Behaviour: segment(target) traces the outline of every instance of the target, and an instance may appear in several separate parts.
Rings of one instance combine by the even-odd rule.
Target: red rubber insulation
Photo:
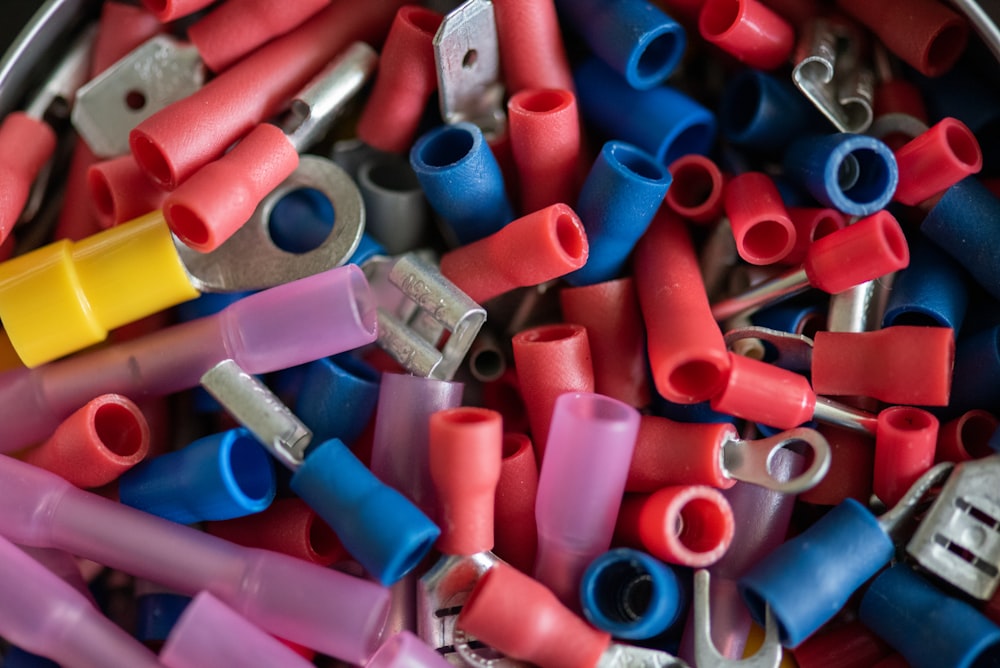
[[[634,250],[634,273],[640,305],[646,327],[648,356],[656,388],[664,398],[677,403],[689,404],[707,400],[721,390],[725,384],[729,368],[729,355],[718,324],[712,315],[693,245],[685,223],[668,209],[662,207]]]
[[[853,621],[843,624],[822,628],[791,651],[799,668],[866,668],[874,665],[881,659],[891,654],[892,650],[888,645],[859,621]]]
[[[784,64],[789,58],[795,45],[795,36],[793,28],[785,19],[757,0],[706,0],[699,15],[698,28],[702,37],[751,67],[763,70],[773,70]]]
[[[508,93],[512,95],[529,88],[542,88],[575,90],[555,7],[554,0],[495,0],[494,4],[502,72]]]
[[[688,154],[675,160],[668,168],[673,180],[664,200],[667,207],[686,220],[698,224],[710,224],[718,220],[723,213],[723,196],[725,180],[720,168],[709,158],[696,154]]]
[[[477,303],[483,303],[519,287],[533,286],[565,275],[583,266],[589,257],[589,245],[583,224],[575,212],[565,204],[554,204],[510,222],[498,231],[482,239],[448,252],[440,260],[441,273]]]
[[[588,333],[595,379],[595,391],[641,409],[649,405],[652,399],[646,356],[645,331],[633,277],[625,277],[581,287],[563,287],[558,294],[564,321],[583,325]]]
[[[430,97],[437,89],[437,74],[432,40],[443,19],[442,14],[414,5],[406,5],[399,9],[393,21],[381,53],[376,78],[357,125],[357,136],[369,145],[385,152],[404,153],[410,149]]]
[[[736,484],[736,480],[728,477],[722,466],[722,447],[727,441],[739,439],[739,435],[735,427],[728,423],[683,423],[651,415],[642,415],[640,425],[626,484],[626,492],[654,492],[662,487],[682,485],[704,485],[726,490]]]
[[[722,391],[711,398],[711,406],[714,410],[782,429],[790,429],[811,420],[815,408],[816,396],[806,378],[791,371],[760,361],[729,352],[731,362],[728,382]]]
[[[994,454],[989,442],[993,434],[1000,425],[1000,420],[990,412],[980,409],[973,409],[940,425],[935,453],[935,462],[953,462],[957,463],[987,456]]]
[[[168,193],[153,183],[139,167],[130,153],[115,158],[94,163],[87,169],[87,184],[93,211],[102,230],[115,226],[161,208]]]
[[[809,246],[803,266],[810,284],[830,294],[838,293],[867,281],[906,267],[909,262],[909,249],[903,232],[897,220],[886,210],[881,210],[850,225],[816,240]]]
[[[79,488],[93,488],[108,484],[140,462],[148,455],[150,444],[150,430],[145,418],[137,406],[123,395],[107,394],[96,397],[61,423],[51,437],[41,444],[25,453],[24,461],[57,474]]]
[[[165,23],[194,13],[211,5],[216,0],[142,0],[143,5],[160,21]]]
[[[204,166],[166,197],[163,203],[163,213],[170,230],[187,245],[201,252],[209,252],[216,249],[232,236],[252,216],[260,201],[292,174],[299,164],[299,155],[282,131],[273,125],[264,122],[248,134],[231,150],[218,160]]]
[[[362,40],[378,46],[400,2],[396,0],[370,0],[363,3],[341,2],[331,5],[295,30],[268,43],[208,83],[195,93],[165,108],[140,123],[130,134],[131,151],[144,171],[163,187],[171,191],[205,164],[220,157],[227,148],[257,125],[272,116],[324,66],[352,42]]]
[[[842,213],[831,208],[792,207],[787,209],[788,216],[796,230],[795,237],[795,242],[790,252],[783,258],[782,264],[799,265],[804,262],[809,246],[816,240],[847,226],[847,221]]]
[[[907,205],[914,206],[942,192],[965,177],[979,172],[983,164],[983,156],[978,140],[967,126],[955,118],[946,117],[923,133],[895,151],[899,174],[899,182],[894,195],[895,200]]]
[[[224,2],[187,28],[187,37],[197,49],[207,67],[213,72],[221,72],[260,46],[274,38],[290,31],[330,4],[330,0],[300,0],[290,3],[285,0],[241,0],[237,2]]]
[[[533,572],[537,547],[537,530],[534,511],[538,482],[538,467],[530,438],[526,434],[509,432],[504,435],[500,478],[496,490],[494,512],[494,553],[519,570],[529,574]]]
[[[879,413],[877,425],[873,485],[873,492],[889,507],[895,506],[914,482],[933,465],[939,425],[937,418],[928,412],[911,406],[894,406],[883,410]]]
[[[796,229],[790,218],[775,184],[768,175],[758,172],[748,172],[733,178],[726,184],[724,194],[724,207],[730,222],[739,255],[747,262],[757,265],[768,265],[783,261],[792,250],[796,242]]]
[[[7,115],[0,126],[0,154],[3,158],[0,168],[0,244],[8,237],[19,219],[30,194],[32,186],[40,171],[52,155],[56,146],[56,134],[48,124],[17,110]]]

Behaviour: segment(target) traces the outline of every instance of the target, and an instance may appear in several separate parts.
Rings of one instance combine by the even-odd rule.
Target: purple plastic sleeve
[[[0,635],[23,649],[63,664],[84,668],[140,668],[161,666],[155,655],[98,611],[86,597],[8,540],[0,537],[0,601]]]
[[[384,373],[381,380],[372,450],[371,470],[382,482],[397,489],[437,523],[440,514],[429,466],[429,418],[433,412],[461,405],[464,385],[460,383],[394,373]]]
[[[538,533],[538,550],[534,576],[573,608],[578,607],[578,587],[583,572],[591,561],[609,548],[623,495],[628,471],[636,441],[640,418],[638,411],[622,402],[594,393],[566,393],[557,398],[540,472],[535,510]]]
[[[366,345],[377,338],[374,300],[364,275],[356,265],[347,265],[267,290],[238,301],[217,314],[157,331],[144,337],[106,347],[32,369],[19,369],[0,375],[0,420],[5,426],[0,452],[10,452],[35,443],[50,435],[60,422],[95,396],[116,392],[137,401],[145,397],[160,396],[198,386],[202,375],[223,359],[234,358],[247,373],[258,374],[284,369]]]
[[[207,592],[197,594],[186,608],[171,631],[160,653],[160,661],[169,668],[217,668],[223,666],[239,666],[243,668],[271,668],[277,666],[284,668],[310,668],[314,665],[309,662],[272,636],[263,631]]]
[[[20,544],[42,547],[54,547],[158,583],[187,595],[207,590],[266,631],[352,663],[363,663],[377,648],[390,606],[390,591],[374,583],[275,552],[243,547],[78,489],[56,475],[9,457],[0,456],[0,534]]]
[[[401,631],[388,639],[375,654],[365,668],[449,668],[450,664],[438,653],[410,631]]]

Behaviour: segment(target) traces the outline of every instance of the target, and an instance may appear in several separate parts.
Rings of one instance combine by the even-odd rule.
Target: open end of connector
[[[726,514],[725,509],[712,499],[695,497],[688,500],[680,509],[675,528],[675,534],[682,545],[693,553],[698,554],[712,553],[718,550],[720,546],[726,546],[731,538],[731,526],[727,531],[727,526],[731,525],[731,519]]]
[[[924,53],[923,64],[923,74],[933,77],[944,73],[951,69],[964,51],[968,38],[968,29],[965,21],[956,16],[954,21],[945,24],[932,40]]]
[[[312,560],[316,563],[326,564],[335,563],[336,557],[344,551],[339,540],[333,530],[315,514],[310,514],[308,522],[307,532],[308,548]]]
[[[669,25],[664,25],[658,34],[649,35],[645,44],[640,44],[640,51],[630,59],[629,66],[628,78],[632,84],[644,89],[658,85],[675,70],[684,50],[686,41],[682,30],[676,29]]]
[[[554,222],[554,229],[559,248],[572,261],[578,261],[583,259],[589,254],[589,248],[585,231],[579,219],[569,213],[559,213]]]
[[[511,98],[510,107],[511,113],[524,112],[535,114],[547,114],[565,109],[573,103],[574,97],[569,91],[552,89],[543,89],[539,90],[527,90],[517,94]]]
[[[982,166],[983,157],[980,146],[976,138],[964,124],[956,121],[948,124],[945,131],[945,140],[953,156],[960,162],[974,172],[978,171]]]
[[[468,129],[457,126],[448,126],[440,130],[421,146],[418,152],[418,158],[425,166],[433,168],[444,168],[455,164],[467,157],[474,148],[476,143],[476,138]]]
[[[881,245],[885,253],[901,268],[907,266],[909,259],[909,248],[904,234],[898,223],[889,213],[885,215],[879,215],[876,219],[881,240]]]
[[[551,325],[542,326],[523,331],[516,335],[517,340],[521,343],[549,343],[561,341],[581,336],[585,336],[585,330],[582,326],[568,323],[560,323]]]
[[[230,490],[238,502],[250,509],[263,510],[273,499],[276,492],[276,481],[273,463],[269,454],[249,433],[235,435],[223,453],[225,460],[224,475],[227,475]]]
[[[165,210],[164,214],[168,221],[171,229],[184,243],[197,250],[204,249],[211,239],[210,227],[195,211],[179,203],[174,203]]]
[[[755,222],[746,228],[740,240],[741,256],[749,262],[756,264],[771,264],[787,255],[794,244],[793,227],[785,221],[764,219]]]
[[[141,414],[120,402],[100,404],[93,415],[93,428],[99,440],[110,453],[119,458],[138,461],[144,457],[149,448],[149,430]]]
[[[721,197],[722,185],[721,173],[712,170],[707,163],[702,161],[689,160],[680,163],[676,162],[671,165],[670,170],[673,180],[666,197],[668,202],[674,210],[681,214],[698,213],[714,200]]]
[[[92,197],[92,201],[98,216],[108,221],[115,220],[115,198],[110,184],[105,174],[98,169],[92,169],[88,171],[87,177],[89,189]]]
[[[609,142],[605,146],[605,155],[612,164],[617,164],[621,168],[640,178],[652,181],[662,181],[670,178],[664,167],[639,150],[621,142]]]
[[[669,373],[668,380],[673,400],[682,400],[689,403],[693,403],[709,399],[721,390],[726,381],[726,369],[721,363],[727,358],[723,358],[719,363],[711,360],[698,359],[686,361],[680,364]]]
[[[884,198],[892,180],[890,167],[886,155],[868,148],[858,148],[846,155],[837,166],[837,183],[846,198],[861,206],[869,205]]]
[[[706,39],[716,38],[723,35],[737,24],[741,13],[743,3],[738,0],[711,0],[704,5],[699,17],[699,30]]]
[[[595,576],[593,586],[601,607],[600,612],[607,616],[612,623],[621,624],[631,623],[642,618],[647,613],[654,594],[655,587],[651,574],[636,560],[630,559],[606,563]]]
[[[133,156],[145,173],[162,187],[171,190],[177,185],[177,179],[172,167],[158,145],[148,137],[137,130],[133,130],[130,140],[130,145]]]
[[[397,13],[398,19],[408,24],[426,35],[433,37],[438,30],[442,22],[443,18],[441,14],[425,8],[413,5],[408,5],[399,9]]]
[[[997,429],[997,419],[990,413],[980,410],[973,410],[965,413],[959,418],[958,439],[958,446],[973,459],[979,459],[996,453],[990,445],[991,439]]]
[[[506,362],[502,354],[498,349],[489,347],[483,347],[470,351],[469,364],[470,370],[474,377],[482,382],[489,382],[497,379],[503,374],[506,369]]]

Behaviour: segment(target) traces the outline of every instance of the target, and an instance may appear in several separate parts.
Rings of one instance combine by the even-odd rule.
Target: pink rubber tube
[[[579,188],[580,130],[577,103],[572,91],[557,89],[525,89],[511,97],[507,104],[510,142],[519,186],[521,211],[526,214],[557,203],[575,202]]]
[[[957,119],[949,117],[940,121],[929,129],[894,152],[900,175],[894,199],[912,207],[945,190],[967,176],[980,172],[983,162],[982,151],[975,136],[967,126]]]
[[[521,393],[531,426],[531,436],[536,448],[537,459],[543,462],[550,424],[558,396],[568,392],[593,392],[595,383],[587,331],[583,326],[566,323],[540,326],[519,332],[512,339],[513,354]]]
[[[18,220],[27,201],[33,184],[39,172],[52,155],[56,146],[56,134],[49,125],[22,112],[14,112],[7,115],[0,126],[0,155],[4,156],[0,169],[0,244],[9,236]]]
[[[846,226],[847,222],[843,214],[835,209],[830,208],[792,207],[787,209],[787,214],[795,229],[795,243],[790,251],[781,262],[792,265],[799,265],[804,261],[809,247],[814,241]]]
[[[886,0],[871,3],[867,0],[837,0],[837,6],[870,29],[891,52],[926,76],[935,77],[945,73],[953,67],[964,51],[968,37],[968,25],[965,19],[942,3],[935,0]]]
[[[134,219],[155,210],[160,209],[168,193],[152,182],[141,169],[129,153],[113,159],[97,162],[89,167],[87,174],[87,183],[92,205],[101,227],[106,229]]]
[[[639,427],[639,413],[632,407],[604,396],[590,393],[565,393],[556,400],[549,437],[541,467],[535,511],[538,530],[538,550],[534,577],[547,586],[567,605],[577,607],[579,582],[588,564],[610,546]]]
[[[493,234],[448,252],[441,257],[440,267],[442,274],[477,303],[484,303],[516,288],[536,285],[568,274],[584,265],[589,257],[589,246],[584,226],[577,214],[566,204],[554,204],[510,222]]]
[[[24,545],[58,548],[187,594],[209,591],[268,632],[352,663],[363,663],[376,649],[389,609],[389,591],[379,585],[277,553],[238,546],[183,525],[165,520],[76,488],[55,475],[9,457],[0,457],[0,534]]]
[[[140,123],[130,134],[130,148],[138,163],[153,180],[166,189],[173,190],[202,166],[219,157],[228,147],[258,124],[277,113],[293,94],[300,90],[316,73],[349,44],[358,40],[379,44],[398,4],[398,0],[372,0],[361,5],[346,0],[333,4],[293,31],[272,41],[209,82],[196,93],[170,105]]]
[[[276,666],[284,668],[309,668],[312,664],[280,641],[260,629],[207,591],[202,591],[187,605],[171,630],[159,654],[160,661],[168,668],[215,668],[221,666],[240,666],[244,668],[266,668]]]
[[[731,362],[728,380],[724,388],[711,399],[711,406],[714,410],[782,429],[791,429],[811,419],[815,408],[816,396],[806,378],[793,372],[745,356],[729,353]]]
[[[164,218],[173,233],[188,246],[200,252],[210,252],[219,247],[247,222],[262,199],[294,172],[299,163],[299,155],[282,131],[274,125],[263,123],[255,128],[231,150],[218,160],[202,167],[168,196],[163,203]]]
[[[982,409],[973,409],[940,425],[935,455],[935,462],[953,462],[957,463],[991,455],[995,452],[989,446],[989,440],[1000,425],[1000,421],[992,414]]]
[[[894,506],[902,497],[914,482],[933,465],[939,425],[937,418],[926,411],[908,406],[894,406],[879,412],[876,437],[873,492],[889,507]]]
[[[559,293],[561,309],[566,322],[582,325],[586,328],[590,345],[595,382],[595,391],[638,408],[647,407],[651,400],[650,380],[647,371],[645,331],[633,277],[624,277],[587,286],[563,288]]]
[[[796,229],[789,217],[776,187],[770,177],[760,172],[748,172],[735,177],[725,186],[724,207],[730,221],[738,253],[747,262],[757,265],[767,265],[782,261],[792,250],[796,241]]]
[[[160,21],[165,23],[194,13],[211,5],[215,0],[142,0],[144,6]]]
[[[787,61],[794,47],[795,37],[793,28],[785,19],[757,0],[706,0],[701,10],[698,23],[699,31],[705,40],[719,47],[751,67],[764,70],[776,69]]]
[[[301,0],[291,3],[280,0],[241,0],[237,2],[224,2],[186,29],[188,38],[197,49],[205,65],[213,72],[221,72],[260,46],[274,38],[290,31],[330,4],[330,0]]]
[[[407,152],[413,143],[419,124],[431,95],[437,90],[437,76],[432,40],[443,19],[441,14],[417,5],[405,5],[397,11],[381,54],[376,79],[357,125],[357,136],[370,146],[386,152],[401,153]]]
[[[501,67],[507,91],[512,95],[529,88],[537,89],[542,88],[574,90],[573,80],[563,44],[562,34],[553,0],[497,0],[494,4],[501,61]]]
[[[698,224],[707,224],[715,222],[723,213],[724,178],[720,169],[710,158],[696,154],[688,154],[679,158],[669,165],[668,170],[674,178],[664,200],[667,207],[686,220]]]
[[[147,456],[150,446],[150,430],[144,416],[133,402],[121,395],[107,394],[93,399],[63,422],[48,440],[25,453],[24,461],[57,474],[77,487],[86,488],[98,487],[112,482]]]
[[[622,501],[615,531],[615,542],[644,549],[661,560],[694,568],[706,567],[718,561],[726,551],[733,539],[734,525],[732,510],[724,496],[717,489],[695,485],[665,487],[650,495],[629,495]]]
[[[537,547],[537,531],[534,510],[537,495],[538,469],[531,441],[526,435],[517,433],[506,433],[503,439],[503,455],[500,478],[497,486],[494,507],[494,553],[522,572],[529,573],[533,571]]]
[[[640,241],[634,254],[635,276],[640,306],[646,325],[649,360],[656,388],[663,397],[674,402],[688,404],[708,400],[725,386],[730,359],[719,326],[712,315],[702,280],[696,255],[684,222],[667,209],[661,209]]]

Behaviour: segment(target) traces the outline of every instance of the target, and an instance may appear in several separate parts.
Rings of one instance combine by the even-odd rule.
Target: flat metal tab
[[[92,80],[80,88],[71,116],[74,127],[97,157],[108,158],[123,155],[129,151],[128,137],[131,130],[142,121],[172,103],[196,92],[203,84],[205,73],[200,56],[195,48],[163,35],[157,35],[142,44]]]
[[[694,575],[693,611],[694,615],[694,643],[695,661],[698,668],[778,668],[782,658],[782,649],[779,638],[779,630],[769,606],[765,607],[765,636],[763,644],[752,656],[742,659],[729,659],[721,655],[713,642],[711,634],[710,595],[710,575],[708,570],[698,569]]]
[[[831,461],[831,451],[828,441],[817,430],[801,427],[776,434],[767,438],[751,440],[734,439],[725,442],[722,447],[723,468],[729,477],[783,493],[796,494],[811,489],[822,481],[829,469]],[[780,480],[771,474],[771,462],[777,451],[794,444],[803,444],[811,450],[811,462],[808,469],[786,481]]]
[[[469,0],[445,16],[433,40],[438,79],[440,108],[442,117],[448,124],[466,121],[476,124],[487,137],[502,135],[506,124],[503,106],[503,87],[501,82],[498,40],[493,6],[491,0]]]
[[[219,248],[209,253],[200,253],[175,238],[175,246],[194,286],[202,292],[231,292],[264,289],[323,272],[346,263],[357,248],[364,230],[364,208],[358,188],[348,174],[328,159],[310,155],[301,156],[299,165],[293,174],[261,201],[250,220]],[[269,231],[270,214],[279,200],[294,191],[306,188],[315,189],[327,197],[334,208],[334,225],[328,237],[318,248],[302,253],[292,253],[281,249],[274,243]]]
[[[605,651],[594,668],[689,668],[687,663],[665,651],[650,649],[638,646],[613,643]]]

